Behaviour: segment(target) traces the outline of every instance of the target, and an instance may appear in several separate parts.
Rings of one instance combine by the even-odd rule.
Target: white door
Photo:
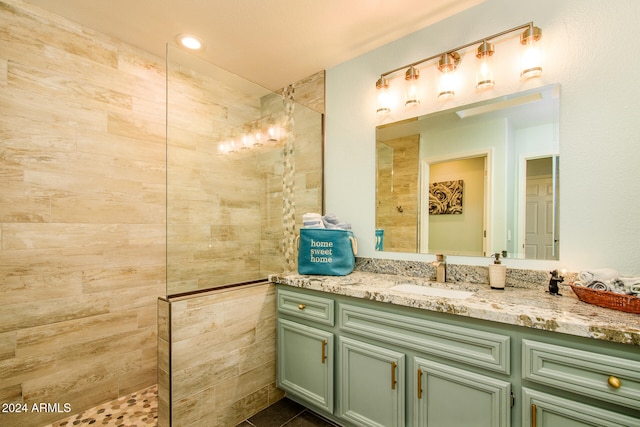
[[[524,246],[526,259],[542,259],[551,260],[558,259],[558,252],[555,240],[555,231],[554,192],[553,177],[546,177],[527,179],[526,192],[526,210],[525,241]]]

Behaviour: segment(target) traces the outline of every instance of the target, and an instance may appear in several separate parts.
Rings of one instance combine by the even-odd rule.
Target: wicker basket
[[[577,286],[570,283],[570,286],[574,292],[581,301],[602,307],[613,309],[626,312],[640,314],[640,297],[601,290],[596,290],[582,286]]]

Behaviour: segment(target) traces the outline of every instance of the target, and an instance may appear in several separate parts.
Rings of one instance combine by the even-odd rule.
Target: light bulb
[[[405,75],[406,84],[405,91],[405,106],[409,107],[412,106],[416,106],[420,104],[420,101],[418,95],[418,88],[417,81],[419,77],[419,71],[415,68],[412,65],[407,71]]]
[[[541,59],[541,53],[539,41],[541,37],[541,30],[537,27],[530,26],[521,36],[521,44],[523,44],[524,48],[521,58],[521,68],[520,76],[525,79],[540,76],[542,72]]]
[[[494,52],[494,48],[492,44],[485,41],[478,47],[476,57],[480,59],[480,66],[476,75],[476,89],[484,89],[493,87],[495,83],[491,63],[491,57]]]
[[[381,78],[376,82],[377,96],[377,100],[376,113],[381,114],[385,114],[390,112],[390,102],[391,100],[389,90],[389,83],[387,79],[383,77],[379,77]]]

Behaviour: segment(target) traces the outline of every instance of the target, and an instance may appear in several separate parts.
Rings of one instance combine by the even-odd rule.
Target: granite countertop
[[[620,343],[640,346],[640,315],[599,307],[579,301],[568,285],[560,284],[560,293],[564,296],[555,296],[545,292],[546,286],[536,285],[508,287],[503,290],[493,290],[487,285],[463,283],[436,283],[422,278],[360,271],[355,271],[347,276],[306,276],[294,274],[270,275],[269,280],[274,283],[382,302],[508,324],[516,325]],[[465,299],[427,296],[390,290],[393,286],[406,283],[442,288],[472,291],[474,294]]]

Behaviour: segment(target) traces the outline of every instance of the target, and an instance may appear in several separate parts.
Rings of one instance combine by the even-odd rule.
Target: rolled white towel
[[[611,292],[615,292],[617,290],[615,286],[608,281],[607,281],[594,280],[587,284],[587,287],[593,289],[598,290],[602,290]]]
[[[638,296],[640,296],[640,284],[633,284],[635,285],[631,285],[628,289],[630,294]]]
[[[619,281],[622,281],[626,289],[629,289],[636,286],[640,286],[640,277],[619,277]]]
[[[596,269],[585,271],[581,271],[578,275],[579,280],[583,282],[588,283],[597,280],[602,281],[611,280],[619,277],[619,273],[615,269],[607,268],[602,268],[600,269]]]

